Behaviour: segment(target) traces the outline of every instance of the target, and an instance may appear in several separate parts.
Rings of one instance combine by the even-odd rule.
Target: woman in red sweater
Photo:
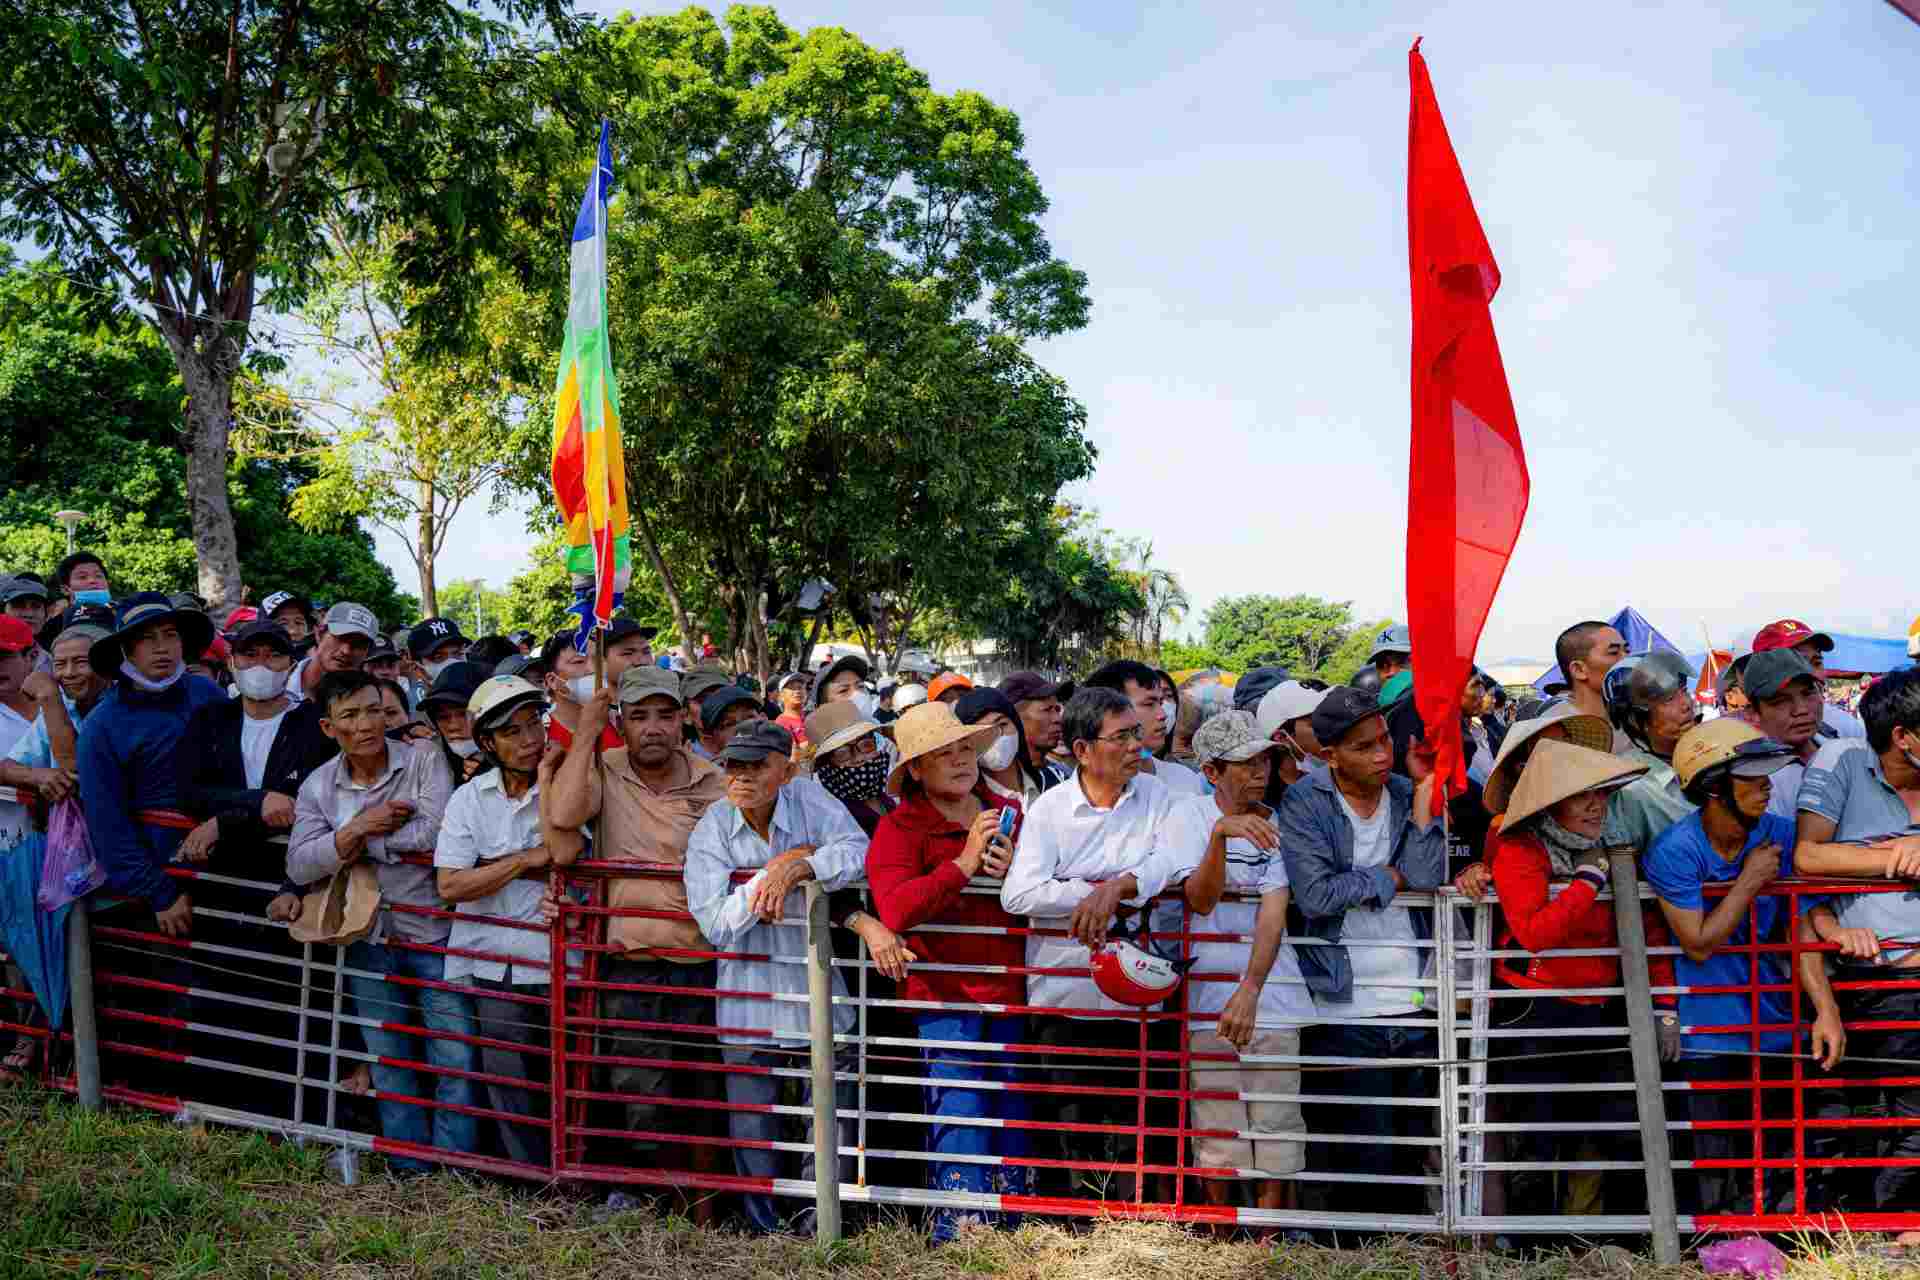
[[[1591,1084],[1632,1085],[1631,1065],[1620,1033],[1628,1021],[1623,996],[1586,993],[1621,985],[1619,962],[1613,955],[1553,955],[1557,952],[1619,948],[1612,902],[1597,898],[1608,881],[1607,853],[1601,839],[1609,794],[1647,771],[1620,758],[1563,741],[1542,739],[1535,745],[1504,808],[1504,820],[1489,840],[1491,872],[1505,919],[1501,949],[1525,948],[1534,955],[1497,961],[1495,972],[1504,984],[1537,992],[1535,998],[1494,1001],[1493,1026],[1502,1031],[1527,1033],[1495,1040],[1495,1053],[1516,1056],[1497,1073],[1500,1083],[1557,1086],[1549,1090],[1508,1095],[1507,1119],[1530,1124],[1553,1124],[1558,1130],[1513,1133],[1513,1159],[1546,1164],[1562,1146],[1579,1159],[1638,1160],[1638,1139],[1632,1131],[1593,1130],[1595,1122],[1631,1122],[1636,1118],[1632,1088],[1593,1089]],[[1555,1212],[1545,1170],[1514,1173],[1508,1191],[1508,1210],[1522,1214]],[[1671,994],[1655,996],[1664,1055],[1678,1050],[1678,1028]],[[1610,1212],[1622,1213],[1637,1177],[1609,1178]],[[1674,985],[1671,957],[1654,955],[1650,960],[1654,987]],[[1656,911],[1643,912],[1649,947],[1665,946],[1668,937]],[[1569,1083],[1567,1058],[1529,1059],[1520,1055],[1582,1053],[1579,1083]],[[1591,1193],[1565,1206],[1568,1212],[1601,1212]],[[1583,1180],[1568,1178],[1569,1191]]]
[[[894,773],[903,801],[879,822],[868,851],[867,874],[878,917],[901,936],[933,924],[1008,929],[1019,923],[1002,910],[997,892],[966,893],[969,880],[977,876],[1003,878],[1015,843],[997,836],[1001,808],[1020,813],[1017,801],[992,799],[980,778],[978,751],[1000,733],[998,728],[961,724],[948,704],[926,703],[910,708],[893,726],[901,760]],[[919,1009],[915,1014],[927,1077],[928,1151],[940,1155],[1024,1159],[1030,1151],[1025,1131],[986,1125],[943,1123],[943,1119],[1021,1121],[1030,1115],[1026,1095],[1003,1089],[969,1089],[967,1082],[1011,1083],[1019,1078],[1014,1056],[996,1053],[988,1045],[1025,1042],[1025,1017],[978,1009],[1024,1002],[1024,977],[1014,970],[1024,964],[1024,940],[1006,933],[913,932],[907,942],[916,960],[947,966],[978,966],[982,971],[908,969],[900,993],[903,1000],[961,1007]],[[1024,1166],[954,1161],[931,1164],[931,1184],[935,1189],[983,1194],[1022,1194],[1027,1190]],[[963,1222],[986,1220],[980,1216],[943,1208],[932,1219],[935,1244],[952,1240]]]

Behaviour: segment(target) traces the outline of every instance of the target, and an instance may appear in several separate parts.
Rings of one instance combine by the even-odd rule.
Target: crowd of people
[[[1499,899],[1491,1046],[1493,1157],[1531,1168],[1486,1178],[1489,1212],[1625,1214],[1645,1205],[1634,1175],[1552,1173],[1554,1163],[1638,1159],[1608,857],[1630,849],[1655,896],[1645,911],[1661,1057],[1693,1089],[1674,1096],[1674,1119],[1691,1120],[1682,1200],[1696,1213],[1793,1209],[1791,1171],[1767,1169],[1759,1206],[1752,1168],[1754,1121],[1793,1115],[1793,1091],[1745,1084],[1793,1077],[1793,1052],[1811,1053],[1807,1115],[1893,1121],[1819,1129],[1809,1149],[1894,1164],[1826,1167],[1807,1180],[1805,1210],[1919,1210],[1920,1088],[1885,1076],[1920,1045],[1920,989],[1892,971],[1920,965],[1912,891],[1782,896],[1776,882],[1799,874],[1886,888],[1920,879],[1920,671],[1875,679],[1851,716],[1824,696],[1825,635],[1792,619],[1763,628],[1704,716],[1692,669],[1674,653],[1634,654],[1605,622],[1567,626],[1555,650],[1563,691],[1523,701],[1475,674],[1459,701],[1471,786],[1436,808],[1431,747],[1411,694],[1416,638],[1394,626],[1351,682],[1334,686],[1273,667],[1186,677],[1117,659],[1075,681],[1019,670],[989,686],[914,659],[886,681],[855,655],[768,684],[654,653],[650,628],[617,620],[598,659],[569,632],[470,639],[443,617],[389,633],[365,606],[282,591],[215,621],[194,597],[114,591],[106,564],[80,551],[52,574],[0,581],[0,786],[0,859],[45,858],[49,812],[77,801],[102,875],[95,918],[136,940],[141,982],[111,993],[134,1017],[111,1030],[148,1051],[114,1057],[109,1075],[141,1092],[190,1096],[195,990],[215,987],[251,1033],[220,1041],[224,1061],[292,1037],[314,992],[289,1002],[244,950],[339,942],[351,1027],[370,1064],[378,1127],[403,1175],[456,1152],[548,1166],[555,963],[588,975],[597,1164],[810,1179],[781,1102],[807,1052],[806,886],[819,886],[843,952],[871,969],[833,969],[842,1148],[854,1147],[854,1032],[891,1047],[885,1074],[919,1080],[919,1119],[906,1125],[932,1188],[963,1193],[1165,1199],[1184,1175],[1210,1205],[1394,1213],[1438,1194],[1435,1063],[1460,1049],[1438,1043],[1434,937],[1455,919],[1421,892]],[[290,1115],[288,1073],[260,1068],[219,1086],[223,1104]],[[24,1030],[0,1067],[14,1080],[45,1070],[52,1040]],[[754,1230],[809,1229],[769,1194],[739,1197]],[[930,1216],[935,1240],[1001,1214],[944,1206]],[[22,963],[19,892],[37,873],[6,877],[8,946]],[[599,897],[582,888],[582,867],[620,863]],[[24,1000],[10,1024],[44,1029],[46,1016]],[[278,885],[263,911],[235,885]]]

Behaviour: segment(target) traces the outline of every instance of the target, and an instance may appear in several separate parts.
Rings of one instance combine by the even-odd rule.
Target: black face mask
[[[884,753],[877,752],[863,762],[849,767],[839,768],[823,765],[816,770],[816,776],[827,790],[844,804],[867,800],[883,793],[888,774],[888,759]]]

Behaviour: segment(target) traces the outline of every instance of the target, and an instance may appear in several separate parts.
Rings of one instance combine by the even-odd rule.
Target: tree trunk
[[[415,557],[421,593],[422,618],[439,617],[435,568],[437,546],[432,482],[422,480],[420,484],[421,495],[416,524],[416,550]]]
[[[646,556],[667,597],[685,653],[690,664],[700,662],[700,647],[674,577],[661,554],[644,509],[636,507],[631,510],[633,528],[638,532]]]
[[[755,675],[764,693],[771,674],[771,661],[770,644],[764,608],[764,594],[756,589],[747,604],[749,649]]]
[[[240,362],[241,344],[232,337],[215,337],[203,353],[188,339],[162,328],[162,334],[174,357],[188,395],[184,446],[189,514],[198,567],[197,586],[215,618],[241,602],[243,591],[236,532],[227,493],[227,469],[231,423],[232,383]]]

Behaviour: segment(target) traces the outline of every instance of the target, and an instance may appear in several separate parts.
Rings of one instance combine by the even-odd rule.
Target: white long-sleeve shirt
[[[772,960],[721,959],[717,967],[717,986],[723,990],[805,996],[806,990],[806,892],[799,888],[787,896],[782,924],[763,923],[751,910],[752,897],[766,875],[762,869],[777,854],[798,846],[818,846],[807,859],[820,886],[829,892],[857,881],[863,875],[868,838],[846,808],[816,781],[801,777],[780,788],[766,841],[759,836],[734,804],[723,800],[710,805],[693,831],[686,848],[684,874],[690,910],[716,951],[768,954]],[[722,996],[715,1014],[722,1044],[765,1044],[766,1036],[723,1034],[729,1028],[772,1031],[774,1039],[805,1042],[809,1035],[807,1002]],[[836,1034],[851,1031],[856,1017],[852,1006],[836,1003],[833,1016]],[[735,886],[730,879],[736,870],[759,870],[749,881]],[[846,989],[837,968],[833,975],[835,997],[845,997]]]
[[[1009,914],[1029,916],[1031,928],[1064,930],[1075,907],[1101,883],[1132,872],[1138,884],[1139,896],[1126,901],[1138,907],[1161,892],[1181,868],[1180,850],[1169,845],[1166,834],[1172,793],[1152,776],[1136,775],[1110,809],[1097,808],[1088,800],[1078,773],[1042,795],[1026,814],[1017,847],[1001,891],[1002,906]],[[1032,974],[1027,977],[1027,1002],[1031,1005],[1066,1011],[1136,1011],[1102,996],[1091,978]],[[1071,938],[1027,936],[1026,965],[1041,968],[1087,968],[1092,960],[1088,948]]]

